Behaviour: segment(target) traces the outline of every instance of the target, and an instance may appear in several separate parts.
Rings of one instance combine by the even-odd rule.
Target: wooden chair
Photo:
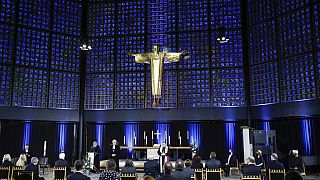
[[[29,178],[32,180],[34,180],[34,172],[30,171],[20,171],[22,172],[18,172],[18,178],[20,176],[24,176],[26,180],[29,180]]]
[[[236,166],[232,167],[230,165],[229,176],[233,175],[232,174],[232,171],[236,171],[239,175],[240,171],[238,159],[236,159],[236,164],[235,162]]]
[[[24,171],[24,168],[20,166],[14,166],[13,168],[12,166],[11,175],[11,180],[17,179],[16,178],[18,175],[18,173]]]
[[[244,180],[261,180],[261,176],[259,175],[260,176],[250,175],[241,175],[241,179]]]
[[[64,180],[68,179],[66,177],[66,167],[55,167],[53,170],[53,180]]]
[[[39,164],[40,168],[42,168],[43,175],[44,173],[45,168],[47,168],[47,171],[50,167],[50,164],[48,162],[48,158],[46,157],[40,157],[39,160]]]
[[[10,178],[10,167],[0,167],[0,179],[3,180],[9,180]]]
[[[193,173],[190,177],[191,180],[196,180],[196,175],[194,174]]]
[[[269,169],[269,176],[268,174],[269,180],[284,180],[285,178],[285,170],[283,169],[284,170],[276,169]]]
[[[204,179],[203,176],[204,174],[203,169],[194,169],[194,173],[195,173],[196,180],[203,180]]]
[[[206,169],[205,171],[206,177],[205,175],[206,179],[207,180],[222,180],[222,173],[223,175],[222,170],[221,168],[218,169]]]
[[[137,175],[134,173],[121,173],[120,175],[120,179],[123,180],[136,180],[137,179]]]

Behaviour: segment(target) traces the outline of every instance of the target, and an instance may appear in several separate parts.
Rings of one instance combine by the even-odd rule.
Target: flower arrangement
[[[87,155],[86,154],[83,158],[84,163],[85,167],[85,169],[90,169],[91,165],[91,158]]]

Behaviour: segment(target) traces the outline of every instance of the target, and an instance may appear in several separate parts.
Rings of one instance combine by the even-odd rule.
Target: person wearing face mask
[[[112,144],[110,148],[111,148],[109,152],[110,152],[110,158],[114,160],[116,163],[116,171],[119,172],[119,162],[120,148],[118,144],[116,139],[113,139],[112,142]]]
[[[97,143],[97,142],[96,138],[94,141],[93,139],[93,144],[90,149],[90,152],[94,152],[95,153],[94,160],[94,165],[97,171],[98,169],[99,171],[100,167],[100,155],[101,151],[100,147]],[[99,172],[95,172],[97,173]]]
[[[236,160],[235,155],[234,155],[232,150],[230,149],[229,148],[229,153],[227,161],[224,167],[225,176],[228,177],[230,172],[230,167],[234,167],[236,164]]]

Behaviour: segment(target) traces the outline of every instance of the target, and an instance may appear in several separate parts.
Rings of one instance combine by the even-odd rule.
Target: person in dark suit
[[[289,160],[289,170],[295,171],[299,171],[297,172],[302,173],[304,168],[303,169],[304,164],[303,166],[303,161],[301,157],[298,154],[298,150],[292,150],[292,155]]]
[[[145,176],[147,175],[151,176],[155,178],[160,174],[160,170],[158,161],[156,159],[155,161],[153,156],[149,156],[147,161],[144,164],[144,170]]]
[[[59,161],[58,159],[55,163],[55,167],[66,167],[66,174],[67,176],[71,174],[71,169],[69,164],[68,161],[65,160],[65,152],[64,154],[63,152],[59,154]]]
[[[262,152],[261,150],[257,150],[255,158],[256,167],[257,166],[261,167],[259,168],[264,168],[265,163]]]
[[[255,158],[251,156],[249,156],[247,160],[247,167],[246,165],[243,169],[242,167],[242,174],[245,175],[256,175],[256,176],[261,174],[261,169],[260,167],[255,165]]]
[[[112,144],[110,148],[110,158],[114,160],[116,163],[116,171],[119,172],[119,160],[120,152],[120,148],[118,144],[116,139],[113,139],[112,142]]]
[[[230,149],[229,148],[229,153],[226,164],[225,165],[223,169],[224,169],[225,175],[227,177],[229,176],[230,172],[230,167],[235,167],[236,165],[236,159],[234,154],[232,150]]]
[[[74,164],[76,170],[75,173],[73,173],[68,176],[67,175],[67,180],[90,180],[90,177],[85,176],[83,173],[83,169],[84,165],[82,160],[76,160]]]
[[[100,157],[101,151],[100,147],[97,143],[97,140],[95,139],[94,138],[93,143],[90,149],[90,152],[94,152],[95,153],[94,156],[94,165],[96,169],[96,170],[93,171],[97,173],[99,173],[95,171],[98,171],[100,168]]]
[[[176,178],[171,175],[173,168],[173,167],[170,161],[168,161],[164,163],[164,168],[163,166],[164,172],[165,173],[161,176],[155,179],[158,180],[177,180],[177,178]]]
[[[203,165],[201,161],[201,157],[199,155],[195,155],[192,161],[192,163],[191,168],[194,169],[202,169],[203,167]]]
[[[190,179],[190,175],[188,173],[184,172],[183,173],[184,165],[184,161],[180,159],[179,158],[176,162],[175,166],[175,170],[176,171],[172,172],[172,176],[179,180],[188,180]]]
[[[4,167],[10,167],[14,166],[14,164],[11,160],[11,158],[10,154],[6,154],[3,156],[2,165]]]
[[[33,174],[35,180],[44,180],[44,178],[43,177],[39,177],[39,173],[38,162],[39,161],[37,157],[32,157],[31,159],[31,163],[25,167],[25,171],[33,172],[34,176]]]
[[[189,178],[192,176],[190,175],[194,175],[194,171],[191,167],[191,163],[192,164],[190,160],[188,159],[186,159],[185,162],[185,169],[184,167],[183,171],[186,175],[187,173]]]
[[[282,170],[284,169],[284,165],[280,162],[278,160],[278,155],[276,153],[272,153],[274,154],[271,154],[271,160],[267,166],[267,170],[272,169]]]
[[[136,168],[134,166],[132,159],[127,159],[124,166],[121,170],[121,173],[136,173]]]
[[[208,160],[206,160],[205,165],[206,168],[212,169],[216,169],[221,167],[221,164],[219,160],[216,160],[216,154],[215,152],[211,152],[210,155],[210,159]]]

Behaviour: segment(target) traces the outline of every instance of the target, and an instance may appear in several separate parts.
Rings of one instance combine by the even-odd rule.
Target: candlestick
[[[187,140],[189,140],[189,131],[187,131]]]
[[[124,136],[124,142],[123,140],[125,146],[126,142],[126,136]]]
[[[44,151],[43,155],[45,158],[46,154],[46,145],[47,141],[44,141]]]
[[[154,134],[152,129],[152,141],[154,138]]]

